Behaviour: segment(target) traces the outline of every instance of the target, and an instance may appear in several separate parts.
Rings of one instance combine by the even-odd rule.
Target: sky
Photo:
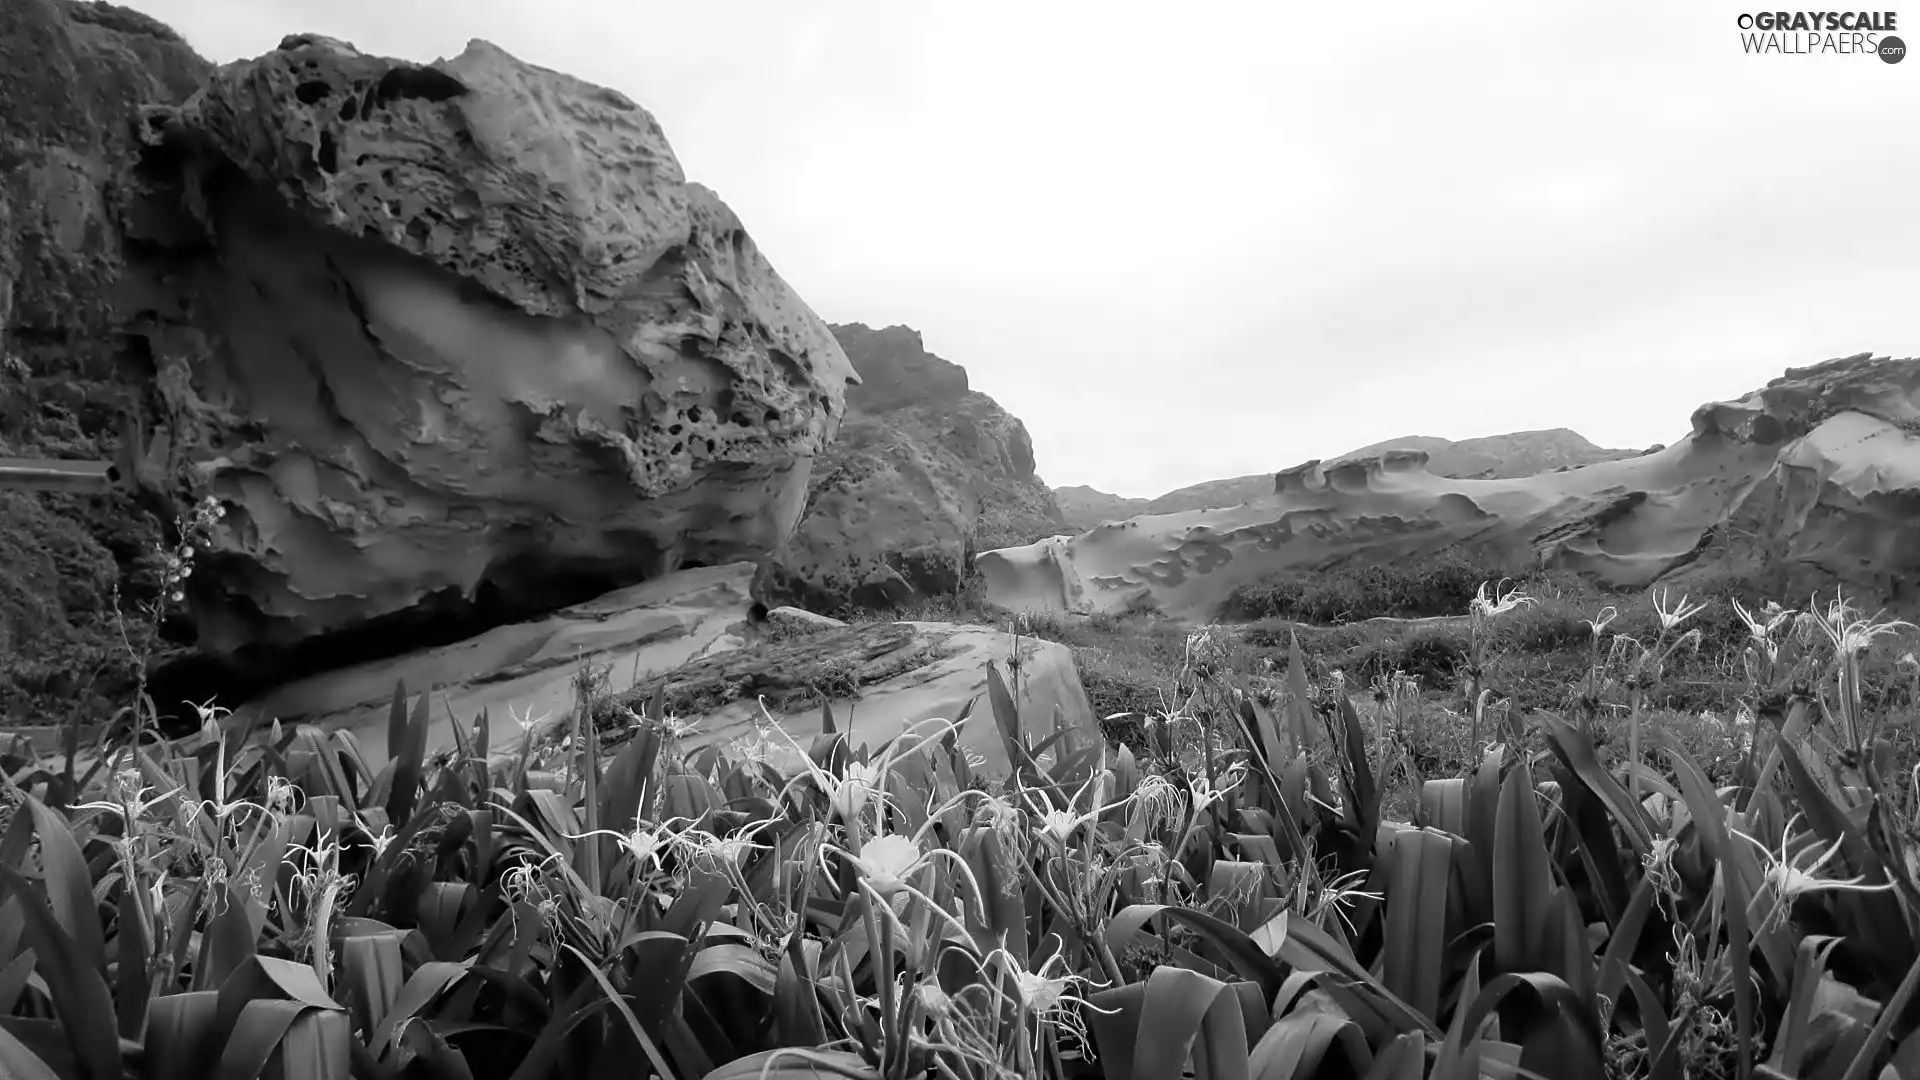
[[[1471,436],[1566,426],[1609,448],[1675,442],[1697,404],[1744,395],[1790,368],[1855,353],[1920,356],[1920,153],[1910,141],[1920,108],[1920,58],[1889,66],[1872,55],[1746,55],[1733,3],[1319,4],[1025,0],[132,0],[217,62],[258,56],[290,32],[319,31],[376,54],[430,62],[482,37],[527,61],[620,89],[659,118],[687,175],[721,194],[787,282],[827,321],[909,325],[1029,427],[1044,480],[1145,497],[1201,481],[1280,469],[1400,435]],[[1920,8],[1896,28],[1920,44]]]

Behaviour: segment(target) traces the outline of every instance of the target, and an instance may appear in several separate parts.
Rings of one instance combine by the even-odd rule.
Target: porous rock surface
[[[1467,543],[1542,559],[1621,588],[1684,580],[1703,571],[1732,572],[1792,604],[1814,589],[1847,588],[1860,598],[1910,612],[1920,605],[1920,360],[1878,358],[1864,354],[1789,371],[1759,391],[1696,409],[1688,437],[1644,455],[1527,477],[1471,480],[1435,476],[1423,451],[1400,451],[1328,465],[1316,461],[1275,474],[1272,493],[1234,508],[1138,517],[1027,546],[986,552],[977,559],[991,600],[1016,610],[1111,611],[1144,604],[1185,619],[1219,618],[1234,587],[1276,571],[1314,569],[1345,561],[1402,558]]]
[[[222,67],[181,107],[150,109],[129,230],[144,278],[128,309],[152,357],[156,440],[145,451],[141,482],[170,496],[214,494],[230,508],[190,583],[201,647],[224,653],[248,644],[274,648],[486,611],[531,614],[686,567],[760,558],[780,544],[801,516],[813,459],[836,432],[853,369],[823,322],[789,289],[716,194],[687,180],[655,118],[620,93],[523,62],[483,40],[428,66],[373,56],[319,35],[294,35],[263,57]]]
[[[212,68],[175,34],[145,15],[113,5],[62,0],[0,0],[0,456],[112,460],[121,445],[122,351],[114,294],[125,268],[121,247],[122,175],[139,143],[135,125],[140,107],[184,101]],[[100,720],[131,701],[136,671],[114,613],[115,592],[129,613],[127,636],[139,649],[148,646],[148,625],[137,607],[157,595],[158,580],[142,562],[159,534],[130,497],[0,491],[0,720],[10,723],[61,722],[73,713]]]
[[[903,325],[877,329],[856,323],[832,327],[862,381],[847,392],[847,418],[815,469],[802,523],[771,569],[773,591],[812,611],[886,607],[957,590],[974,551],[1028,541],[1063,530],[1064,524],[1050,491],[1036,474],[1032,442],[1025,426],[986,394],[972,389],[965,369],[928,351],[919,332]]]

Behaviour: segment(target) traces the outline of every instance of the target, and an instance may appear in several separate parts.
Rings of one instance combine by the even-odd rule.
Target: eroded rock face
[[[847,420],[816,468],[803,521],[774,568],[774,593],[816,610],[887,606],[957,590],[972,552],[1062,531],[1063,523],[1051,492],[1036,475],[1031,439],[1024,425],[987,395],[971,390],[965,369],[927,351],[919,333],[903,325],[879,329],[849,323],[832,329],[863,381],[849,392]]]
[[[179,102],[191,94],[211,67],[168,28],[137,12],[111,5],[50,0],[0,0],[0,456],[111,459],[120,447],[122,383],[118,366],[123,347],[113,295],[121,277],[121,178],[137,146],[136,119],[141,106]],[[157,595],[158,578],[141,570],[141,558],[157,540],[157,530],[124,493],[96,497],[0,490],[0,718],[9,723],[59,722],[72,714],[101,719],[132,701],[136,673],[113,612],[115,591],[129,611]],[[148,623],[134,614],[130,634],[144,648]]]
[[[720,198],[685,178],[657,122],[622,94],[522,62],[484,41],[429,66],[365,55],[338,41],[301,34],[260,59],[224,67],[183,107],[151,110],[132,230],[147,286],[128,302],[154,359],[154,409],[178,437],[149,446],[141,480],[170,495],[215,495],[230,508],[190,584],[202,647],[223,653],[251,643],[275,649],[405,620],[534,613],[685,567],[759,558],[778,546],[801,517],[812,461],[837,430],[853,369],[827,328],[779,277]]]
[[[1641,452],[1600,448],[1571,430],[1563,428],[1517,432],[1457,441],[1429,436],[1405,436],[1350,451],[1333,460],[1371,459],[1395,450],[1418,450],[1427,454],[1427,469],[1439,476],[1463,479],[1499,479],[1520,477],[1635,456]],[[1273,474],[1263,473],[1211,481],[1181,488],[1152,499],[1120,497],[1084,485],[1055,489],[1055,496],[1070,529],[1081,533],[1104,523],[1140,516],[1230,507],[1271,494]]]
[[[1810,590],[1847,587],[1858,597],[1908,611],[1920,608],[1920,362],[1860,355],[1791,371],[1759,392],[1696,409],[1688,438],[1639,456],[1520,478],[1468,480],[1435,475],[1423,450],[1396,450],[1368,459],[1310,463],[1275,474],[1272,494],[1234,508],[1138,517],[1101,526],[1074,537],[984,553],[978,561],[992,601],[1017,610],[1113,611],[1144,604],[1183,618],[1219,618],[1233,588],[1276,571],[1321,568],[1341,561],[1418,557],[1458,543],[1538,557],[1614,586],[1639,587],[1707,572],[1732,572],[1789,604],[1804,602]]]

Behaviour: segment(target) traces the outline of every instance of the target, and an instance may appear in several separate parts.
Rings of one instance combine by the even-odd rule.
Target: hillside
[[[1604,449],[1571,430],[1559,428],[1503,434],[1457,441],[1429,436],[1411,435],[1371,444],[1323,461],[1325,465],[1378,456],[1390,450],[1419,450],[1428,454],[1429,468],[1435,475],[1458,479],[1506,479],[1637,456],[1641,451]],[[1076,531],[1086,531],[1102,523],[1145,514],[1159,514],[1229,507],[1273,493],[1274,473],[1261,473],[1187,486],[1151,499],[1121,497],[1082,485],[1055,489],[1055,495],[1067,524]]]
[[[903,325],[877,329],[856,322],[831,328],[862,382],[848,389],[846,418],[814,466],[803,520],[773,567],[771,597],[823,610],[886,606],[954,591],[973,552],[1033,541],[1066,528],[1049,490],[1036,474],[1032,443],[1026,427],[990,397],[971,388],[965,368],[928,351],[919,332]]]
[[[1708,571],[1733,574],[1775,596],[1798,597],[1841,586],[1873,603],[1920,611],[1920,527],[1912,509],[1920,495],[1920,360],[1879,358],[1864,354],[1790,370],[1764,388],[1694,410],[1690,434],[1668,447],[1573,468],[1520,476],[1463,478],[1434,471],[1426,449],[1397,449],[1302,465],[1275,475],[1270,493],[1232,507],[1185,511],[1109,524],[1074,536],[984,554],[979,561],[991,601],[1016,610],[1119,611],[1146,606],[1187,619],[1221,618],[1234,591],[1280,573],[1419,560],[1470,549],[1524,566],[1566,569],[1609,588],[1638,589]],[[1534,439],[1521,439],[1532,466],[1577,456],[1550,456]]]

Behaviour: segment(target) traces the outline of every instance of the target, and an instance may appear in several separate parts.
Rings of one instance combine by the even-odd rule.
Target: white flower
[[[1497,587],[1489,594],[1490,582],[1482,582],[1475,597],[1470,603],[1470,612],[1483,617],[1496,616],[1536,602],[1533,598],[1520,593],[1516,587],[1501,594]]]
[[[1863,873],[1844,879],[1819,877],[1820,872],[1829,867],[1840,852],[1844,841],[1837,840],[1822,852],[1817,843],[1805,846],[1797,854],[1789,850],[1795,838],[1794,824],[1801,819],[1796,814],[1784,830],[1779,852],[1771,851],[1753,837],[1738,830],[1733,831],[1759,848],[1768,861],[1762,875],[1764,883],[1772,888],[1778,902],[1773,917],[1784,917],[1792,901],[1804,896],[1823,891],[1874,892],[1894,888],[1890,881],[1869,886]],[[1805,859],[1806,854],[1818,852],[1811,860]]]
[[[1669,606],[1670,591],[1664,588],[1654,594],[1653,601],[1658,618],[1664,630],[1672,630],[1710,605],[1710,601],[1706,601],[1689,604],[1688,596],[1684,593],[1678,603]]]
[[[1589,627],[1592,637],[1597,640],[1611,623],[1619,617],[1619,610],[1610,604],[1600,610],[1593,619],[1583,620]]]
[[[1841,597],[1836,589],[1836,599],[1829,605],[1825,617],[1814,616],[1811,612],[1802,617],[1801,624],[1817,627],[1826,637],[1836,653],[1842,656],[1856,654],[1867,649],[1874,639],[1904,629],[1913,629],[1913,624],[1899,620],[1881,620],[1877,617],[1864,617]]]
[[[1214,805],[1218,803],[1245,779],[1245,770],[1236,766],[1221,779],[1228,781],[1218,789],[1213,788],[1211,782],[1203,775],[1195,775],[1188,782],[1192,792],[1192,805],[1196,815],[1203,814]]]
[[[890,897],[908,884],[906,879],[922,864],[923,854],[917,844],[906,836],[883,834],[864,843],[854,861],[867,882],[875,891],[884,897]]]

